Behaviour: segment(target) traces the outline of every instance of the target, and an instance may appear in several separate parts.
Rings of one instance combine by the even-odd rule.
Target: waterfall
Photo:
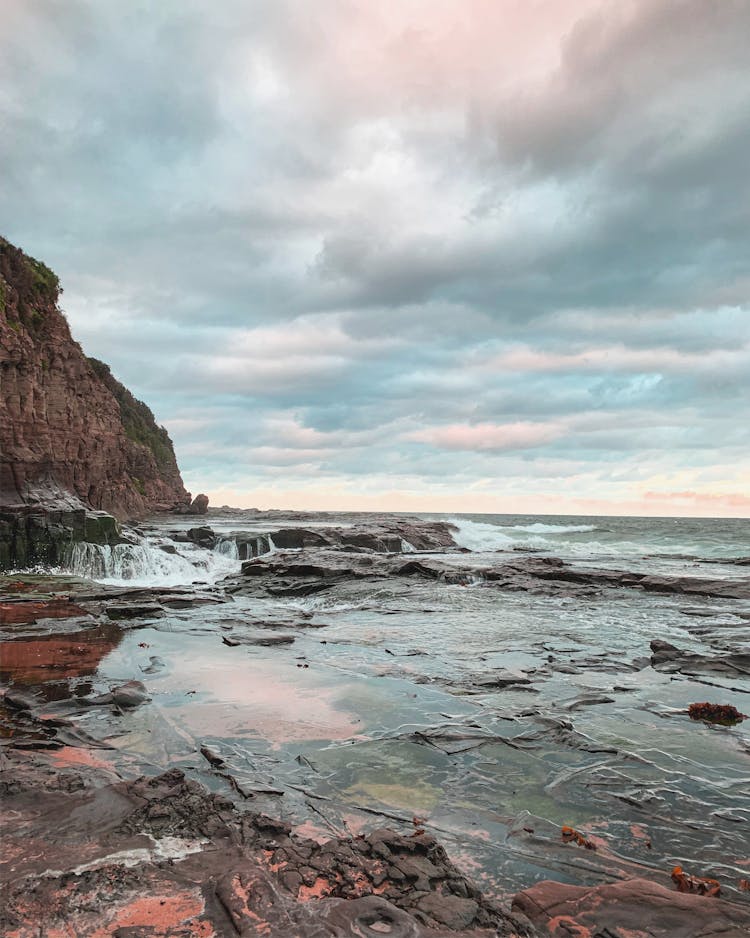
[[[208,584],[239,570],[239,557],[236,542],[232,539],[221,539],[213,551],[187,543],[176,544],[163,538],[144,537],[137,543],[124,543],[113,546],[80,543],[73,545],[66,560],[65,569],[76,576],[111,584],[138,586],[175,586],[196,583]]]
[[[214,549],[216,553],[231,559],[235,561],[239,562],[240,558],[237,542],[235,538],[221,538],[216,545]]]

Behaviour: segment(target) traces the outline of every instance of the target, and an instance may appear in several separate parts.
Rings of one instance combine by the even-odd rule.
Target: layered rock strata
[[[57,560],[63,544],[89,536],[98,543],[111,543],[115,536],[108,523],[101,530],[97,518],[79,517],[91,509],[105,512],[121,520],[189,504],[167,431],[157,426],[151,412],[114,378],[106,364],[87,358],[72,337],[66,319],[58,308],[59,284],[54,272],[0,237],[0,507],[0,564]]]

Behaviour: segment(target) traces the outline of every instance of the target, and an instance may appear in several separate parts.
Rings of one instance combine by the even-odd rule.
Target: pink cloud
[[[680,502],[689,504],[694,507],[709,507],[734,508],[746,511],[750,510],[750,496],[738,493],[706,493],[691,491],[666,492],[647,491],[643,497],[649,501]]]
[[[541,423],[515,422],[506,424],[456,424],[428,428],[403,435],[403,439],[430,444],[441,448],[455,450],[500,451],[535,448],[560,437],[564,432],[564,428],[558,423]]]

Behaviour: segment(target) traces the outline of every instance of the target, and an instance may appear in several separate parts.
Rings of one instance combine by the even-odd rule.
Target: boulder
[[[204,494],[198,494],[192,501],[189,507],[188,513],[194,515],[204,515],[207,513],[209,501],[208,497]]]

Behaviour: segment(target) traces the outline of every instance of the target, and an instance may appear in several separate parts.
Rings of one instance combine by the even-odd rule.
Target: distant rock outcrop
[[[0,237],[0,512],[0,565],[10,561],[27,562],[38,559],[54,562],[58,549],[38,551],[33,543],[53,512],[105,511],[121,521],[189,504],[190,496],[184,489],[169,435],[155,423],[152,412],[113,377],[107,365],[83,355],[57,305],[60,289],[56,274]],[[16,539],[27,544],[22,552],[15,548]],[[103,539],[111,543],[109,529]]]

